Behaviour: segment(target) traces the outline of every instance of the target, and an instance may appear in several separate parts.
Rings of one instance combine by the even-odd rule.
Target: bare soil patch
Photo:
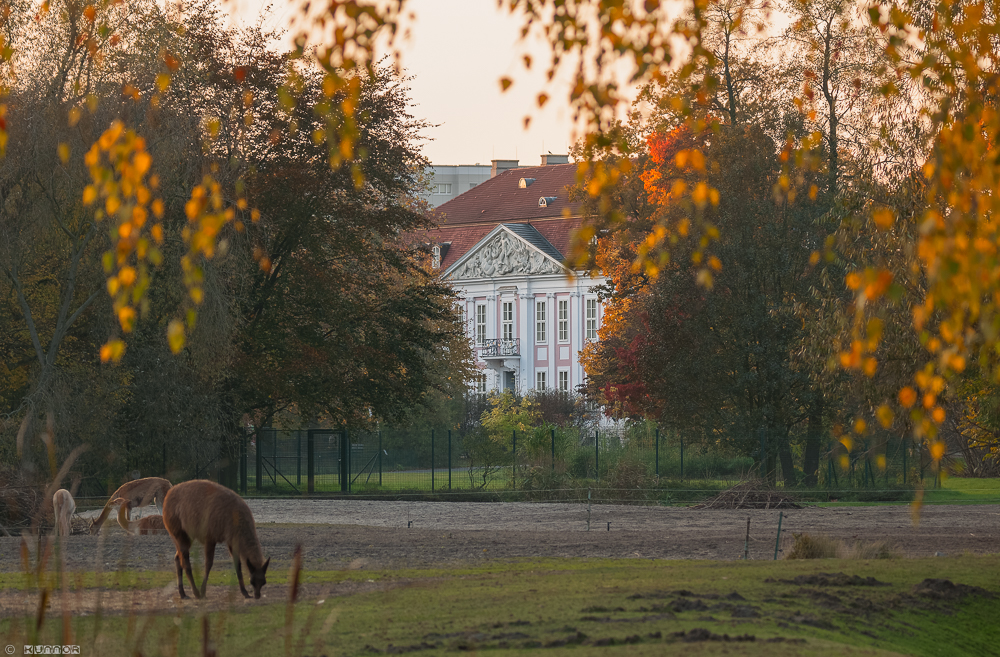
[[[250,500],[265,553],[272,557],[271,572],[287,570],[295,545],[302,544],[305,570],[364,570],[418,568],[538,557],[737,560],[743,557],[747,518],[751,520],[750,559],[773,559],[779,511],[602,505],[589,508],[584,504],[389,502],[353,500]],[[913,524],[910,507],[902,506],[784,509],[782,548],[791,549],[793,531],[827,535],[847,542],[889,540],[903,557],[995,553],[1000,545],[1000,505],[923,507],[918,525]],[[114,523],[108,523],[100,536],[74,535],[66,539],[69,570],[104,570],[110,587],[116,569],[174,573],[174,546],[169,536],[128,536]],[[179,603],[174,584],[125,596],[103,596],[103,608],[110,613],[169,608]],[[227,586],[233,566],[224,545],[218,547],[207,601],[185,603],[229,607],[233,594],[241,605],[242,597]],[[0,538],[0,572],[21,572],[20,538]],[[0,614],[9,614],[26,603],[20,592],[7,590],[0,597]],[[91,590],[80,593],[73,607],[83,613],[96,608],[101,591]],[[308,592],[310,596],[349,594],[358,583],[345,582]],[[264,589],[269,600],[284,600],[284,587],[269,585]],[[196,546],[191,554],[196,563],[202,562],[202,547]]]
[[[736,560],[742,558],[748,516],[751,520],[750,559],[773,559],[779,511],[597,505],[589,508],[584,504],[394,502],[351,500],[255,500],[249,500],[266,554],[273,555],[272,567],[287,567],[295,544],[303,545],[305,569],[428,567],[437,564],[514,558],[561,557]],[[902,556],[914,557],[1000,551],[1000,505],[924,506],[916,525],[908,505],[783,510],[781,547],[790,549],[794,533],[820,534],[848,542],[885,540],[893,544]],[[114,523],[107,523],[101,536],[75,535],[67,539],[70,569],[93,569],[98,562],[104,569],[173,570],[174,548],[169,536],[128,536]],[[0,572],[20,571],[19,538],[2,537],[0,541]],[[231,567],[224,546],[217,547],[215,567]]]

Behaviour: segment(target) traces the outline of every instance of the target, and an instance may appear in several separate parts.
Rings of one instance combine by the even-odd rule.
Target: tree
[[[677,154],[698,147],[709,159],[707,182],[720,192],[718,205],[705,207],[706,217],[721,235],[713,248],[713,288],[710,293],[698,287],[699,264],[693,249],[679,243],[670,262],[650,277],[634,273],[634,254],[646,239],[643,228],[604,239],[602,262],[612,272],[613,288],[600,342],[594,344],[586,362],[590,389],[623,416],[652,418],[709,443],[724,444],[748,454],[759,455],[759,431],[765,431],[772,456],[780,458],[786,484],[796,483],[790,442],[805,418],[803,410],[812,388],[808,376],[796,367],[791,353],[802,330],[794,308],[816,276],[803,245],[823,242],[813,223],[816,205],[806,199],[795,204],[773,197],[780,170],[777,150],[771,140],[754,127],[718,126],[716,133],[696,135],[682,126],[669,135],[650,136],[650,164],[641,175],[659,213],[675,216],[656,223],[682,226],[686,210],[671,193],[678,181],[696,174],[695,167],[680,167]],[[763,472],[775,473],[771,462],[762,464]]]
[[[89,441],[94,445],[84,465],[117,474],[135,468],[160,475],[163,445],[203,465],[230,451],[245,424],[264,425],[279,412],[296,412],[303,422],[363,423],[403,417],[433,389],[452,393],[467,381],[469,352],[450,290],[422,268],[422,254],[403,243],[401,235],[427,224],[416,202],[421,122],[411,117],[405,83],[385,68],[360,82],[357,143],[366,153],[361,179],[346,169],[331,170],[325,148],[312,136],[324,125],[322,75],[269,50],[270,36],[259,29],[225,30],[215,5],[203,1],[172,17],[156,13],[143,31],[123,30],[120,56],[108,56],[88,80],[103,94],[120,93],[122,78],[136,87],[113,112],[110,103],[99,104],[94,115],[82,111],[75,128],[44,133],[47,143],[12,128],[12,151],[5,160],[8,195],[4,211],[5,305],[0,324],[17,328],[4,348],[20,359],[4,361],[18,370],[3,393],[10,417],[34,419],[54,408],[63,442]],[[83,150],[116,115],[147,135],[137,153],[148,153],[161,206],[133,195],[130,213],[147,212],[147,223],[125,252],[120,251],[122,225],[99,218],[87,204],[88,184],[125,184],[109,169],[101,183],[75,158],[58,165],[63,148]],[[241,211],[215,226],[216,235],[191,259],[192,229],[199,212],[211,212],[216,198]],[[162,333],[187,303],[183,290],[198,291],[197,313],[190,313],[183,350],[176,357]],[[75,96],[67,105],[40,92],[51,80],[41,78],[23,91],[43,112],[72,112],[81,100]],[[124,346],[117,365],[95,369],[94,354],[109,332],[117,332]],[[26,413],[21,400],[43,384],[67,398]],[[33,343],[40,346],[59,385],[45,383],[44,368],[25,361]],[[176,60],[170,85],[161,88],[157,64],[166,45]],[[134,277],[126,304],[103,292],[127,275]],[[292,77],[300,88],[297,104],[282,102],[282,90]],[[143,317],[123,330],[122,312],[134,306]],[[110,144],[138,143],[122,126]],[[203,189],[202,205],[192,208],[191,188]],[[77,281],[75,287],[47,285],[46,278]],[[97,391],[83,395],[87,380],[103,381]],[[56,351],[44,345],[62,330]],[[59,344],[74,345],[71,363]],[[100,418],[79,422],[81,409]],[[108,258],[126,256],[108,268]]]

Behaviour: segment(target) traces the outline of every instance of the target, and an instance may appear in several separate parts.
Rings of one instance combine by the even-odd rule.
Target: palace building
[[[468,336],[473,343],[481,374],[477,383],[478,392],[509,389],[522,392],[532,389],[572,391],[583,382],[584,374],[578,355],[586,342],[596,340],[603,310],[593,287],[604,282],[603,278],[588,278],[584,272],[572,272],[564,265],[574,231],[582,225],[579,205],[570,202],[568,191],[575,183],[576,165],[568,163],[568,156],[542,156],[542,166],[493,168],[494,176],[435,208],[439,225],[421,237],[431,247],[433,267],[460,293]]]

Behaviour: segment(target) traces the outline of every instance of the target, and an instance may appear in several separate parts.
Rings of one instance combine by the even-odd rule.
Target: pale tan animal
[[[65,489],[58,489],[53,496],[53,504],[55,520],[56,535],[67,536],[71,535],[71,518],[75,510],[75,502],[70,492]]]
[[[166,479],[155,477],[150,477],[129,482],[123,485],[114,492],[104,507],[99,517],[91,521],[89,528],[90,534],[98,534],[102,526],[115,504],[115,500],[119,498],[126,498],[130,503],[131,508],[143,508],[154,501],[158,510],[162,513],[164,499],[167,492],[171,487],[171,483]],[[129,531],[128,525],[121,525],[124,530]]]
[[[129,519],[131,508],[131,503],[126,498],[117,498],[113,502],[119,504],[118,522],[128,533],[144,535],[151,534],[167,534],[161,515],[152,515],[143,517],[139,520],[133,521]]]
[[[205,597],[209,574],[213,564],[216,543],[224,543],[231,555],[241,591],[246,598],[250,597],[245,587],[241,565],[246,564],[255,598],[260,598],[262,588],[266,583],[266,573],[270,559],[264,560],[252,513],[245,501],[231,490],[208,480],[193,480],[174,485],[168,492],[163,505],[163,521],[177,548],[175,561],[179,594],[182,599],[187,597],[184,591],[182,570],[185,571],[196,598]],[[200,593],[193,577],[189,552],[195,539],[205,545],[205,574]]]

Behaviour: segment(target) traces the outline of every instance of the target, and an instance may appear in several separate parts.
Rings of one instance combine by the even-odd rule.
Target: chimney
[[[549,153],[541,155],[541,165],[544,166],[562,164],[569,164],[569,158],[568,154],[556,155]]]
[[[518,168],[519,160],[500,160],[494,159],[492,161],[491,178],[496,176],[505,171],[511,169]]]

